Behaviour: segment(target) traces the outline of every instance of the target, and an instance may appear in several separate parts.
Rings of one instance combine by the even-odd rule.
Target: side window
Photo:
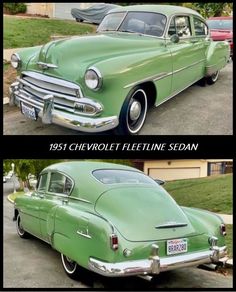
[[[188,37],[192,35],[190,23],[190,18],[187,16],[176,16],[175,19],[175,23],[176,33],[177,33],[179,37]]]
[[[38,182],[37,190],[40,191],[45,191],[46,189],[47,177],[47,173],[43,174],[42,174],[39,179]]]
[[[49,186],[49,187],[48,191],[51,192],[61,194],[69,195],[70,192],[72,188],[72,181],[67,177],[60,173],[51,173],[50,181]]]
[[[194,25],[195,35],[198,36],[207,36],[208,34],[208,28],[206,24],[204,22],[197,18],[194,18]]]

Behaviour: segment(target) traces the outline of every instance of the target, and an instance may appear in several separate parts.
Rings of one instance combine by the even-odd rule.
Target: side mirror
[[[165,183],[165,181],[160,179],[156,179],[154,180],[157,184],[162,185],[166,184]]]
[[[176,34],[175,34],[171,36],[170,41],[174,43],[178,43],[180,39],[178,35]]]

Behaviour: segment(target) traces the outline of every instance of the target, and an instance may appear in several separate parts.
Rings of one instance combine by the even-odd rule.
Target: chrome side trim
[[[205,59],[202,59],[198,61],[191,64],[187,66],[185,66],[176,70],[172,72],[162,72],[156,75],[145,78],[135,82],[129,84],[123,87],[125,88],[132,87],[145,82],[152,81],[157,81],[162,79],[171,75],[173,75],[180,72],[184,70],[192,67],[200,63],[205,61]]]
[[[79,231],[79,230],[76,232],[77,234],[84,237],[88,239],[89,239],[93,238],[88,234],[88,228],[86,231],[87,233],[83,233],[83,231]]]
[[[218,263],[220,258],[224,258],[227,250],[226,246],[220,247],[213,247],[214,249],[185,254],[159,258],[157,254],[158,254],[158,246],[152,246],[152,252],[151,256],[147,259],[128,261],[115,263],[110,263],[106,262],[90,257],[88,264],[89,269],[95,272],[104,276],[113,277],[130,276],[134,275],[159,274],[160,272],[191,266],[196,266],[201,264],[215,262],[213,263]]]
[[[180,93],[195,83],[200,80],[199,78],[197,79],[182,89],[177,91],[176,91],[168,97],[161,102],[155,105],[155,107],[157,107],[161,105],[172,98]]]
[[[72,199],[86,203],[91,204],[92,204],[92,202],[88,200],[82,198],[78,198],[73,196],[68,197],[71,199]]]
[[[172,73],[163,72],[156,75],[152,76],[151,76],[135,82],[129,84],[123,87],[126,88],[133,87],[141,83],[147,82],[150,81],[156,81],[161,79],[172,74]]]

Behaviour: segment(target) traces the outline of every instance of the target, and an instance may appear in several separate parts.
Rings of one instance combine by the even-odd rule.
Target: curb
[[[10,195],[8,195],[7,198],[10,203],[14,204],[14,202],[10,197]]]

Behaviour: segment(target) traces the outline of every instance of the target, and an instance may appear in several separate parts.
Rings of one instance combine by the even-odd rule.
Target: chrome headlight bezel
[[[86,86],[90,89],[96,91],[100,89],[102,87],[102,83],[103,79],[100,71],[95,67],[91,67],[86,70],[84,78]]]
[[[11,56],[11,64],[14,69],[18,69],[19,68],[21,64],[21,60],[19,55],[17,53],[13,53]]]

